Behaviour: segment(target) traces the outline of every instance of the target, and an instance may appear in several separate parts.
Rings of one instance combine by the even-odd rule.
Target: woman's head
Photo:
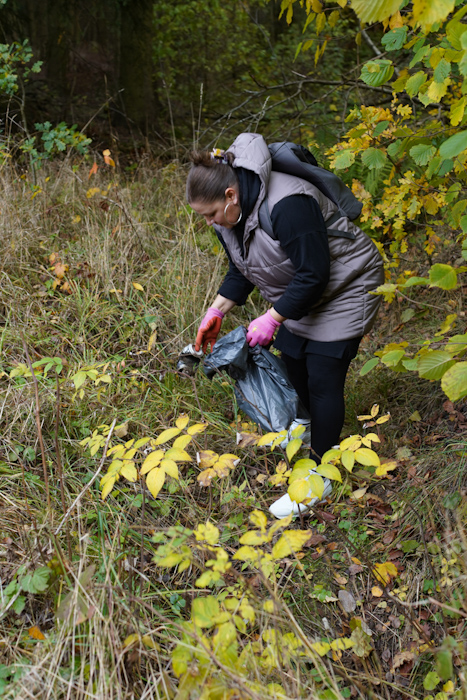
[[[192,164],[187,180],[186,191],[187,200],[195,211],[205,217],[208,224],[216,224],[232,228],[241,218],[240,196],[237,176],[232,165],[234,159],[233,154],[217,151],[212,154],[207,151],[194,151],[191,156]],[[228,216],[225,215],[228,209]]]

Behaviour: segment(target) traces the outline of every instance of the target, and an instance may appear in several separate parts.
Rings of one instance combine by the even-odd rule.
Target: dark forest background
[[[24,115],[29,125],[45,122],[75,124],[92,139],[94,148],[118,142],[120,150],[147,147],[149,143],[171,156],[179,154],[178,150],[197,142],[208,144],[222,132],[254,129],[299,139],[311,135],[325,142],[334,142],[343,106],[366,97],[356,93],[359,62],[372,54],[371,46],[354,44],[358,23],[351,10],[343,13],[337,26],[328,30],[295,58],[306,14],[297,7],[294,23],[289,26],[284,16],[280,18],[280,2],[260,0],[226,3],[219,0],[181,0],[174,2],[159,0],[9,0],[0,6],[0,41],[7,45],[28,40],[35,61],[42,61],[40,72],[29,75],[24,85]],[[21,128],[19,100],[3,96],[4,129]],[[315,51],[327,43],[325,64],[315,65]]]

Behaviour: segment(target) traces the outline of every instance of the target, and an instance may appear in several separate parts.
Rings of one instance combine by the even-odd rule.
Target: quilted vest
[[[350,339],[364,335],[373,325],[380,302],[380,297],[369,293],[384,282],[383,261],[373,241],[346,217],[333,222],[332,229],[344,232],[343,237],[329,236],[330,262],[330,276],[328,284],[321,298],[309,311],[307,315],[298,320],[287,319],[284,323],[288,330],[301,337],[326,342]],[[240,135],[229,149],[235,156],[233,167],[242,167],[253,171],[260,177],[261,185],[259,196],[245,224],[243,243],[244,251],[243,255],[234,232],[230,228],[218,227],[234,264],[247,279],[257,286],[263,298],[273,305],[279,299],[294,276],[294,267],[279,242],[271,238],[259,225],[258,211],[263,199],[267,196],[270,213],[277,202],[290,195],[305,194],[315,198],[326,221],[337,211],[336,205],[311,183],[296,177],[271,170],[271,158],[265,141],[260,135],[244,133]]]

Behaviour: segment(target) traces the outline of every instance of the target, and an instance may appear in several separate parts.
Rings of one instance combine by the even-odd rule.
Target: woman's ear
[[[227,187],[225,191],[225,195],[226,201],[231,203],[233,204],[237,204],[239,199],[239,197],[238,193],[234,187]]]

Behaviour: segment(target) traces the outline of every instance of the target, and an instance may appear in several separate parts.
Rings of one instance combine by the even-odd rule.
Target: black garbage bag
[[[210,379],[220,371],[226,371],[235,381],[235,394],[239,408],[266,431],[278,432],[287,429],[292,421],[297,417],[299,410],[299,398],[287,376],[285,366],[281,360],[266,349],[259,346],[251,349],[246,340],[246,328],[238,327],[217,341],[212,352],[204,360],[203,370]]]

